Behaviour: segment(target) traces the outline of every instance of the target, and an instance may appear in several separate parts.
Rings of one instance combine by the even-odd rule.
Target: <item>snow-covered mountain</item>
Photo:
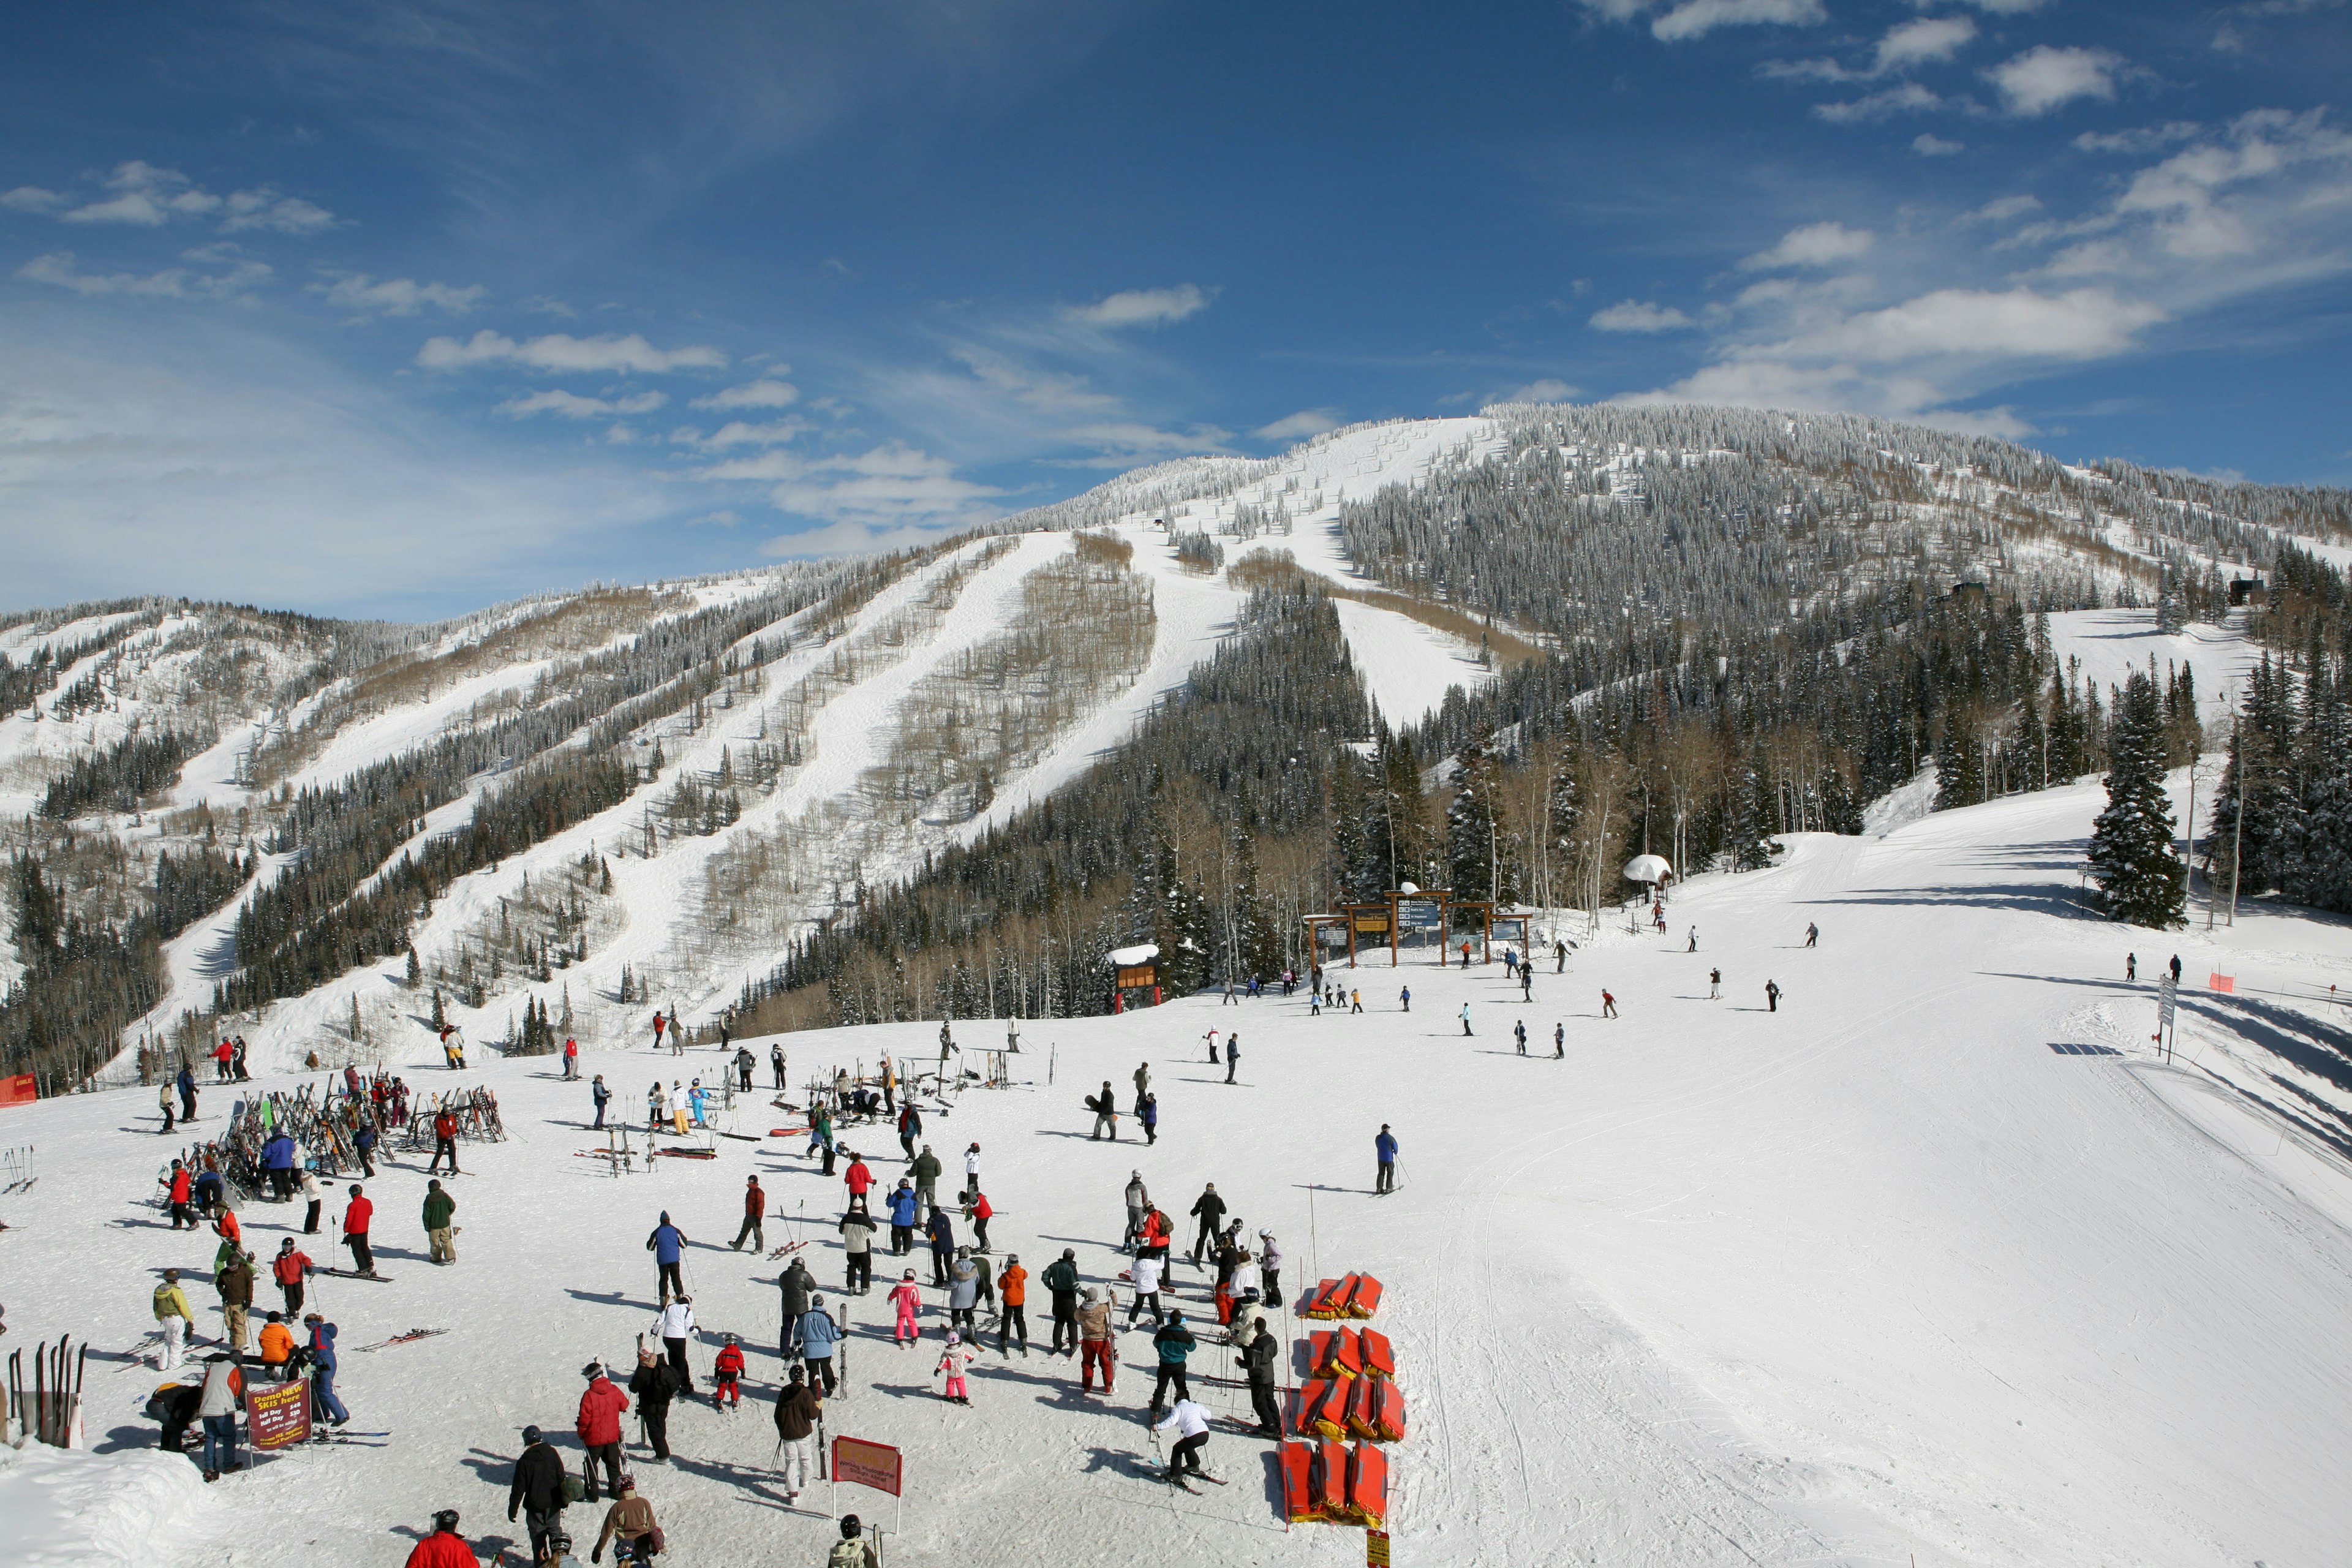
[[[2259,570],[2283,542],[2352,561],[2345,497],[2062,465],[2020,447],[1865,420],[1724,412],[1511,406],[1465,418],[1379,423],[1332,432],[1271,460],[1189,459],[1141,470],[978,536],[878,561],[797,564],[705,579],[557,593],[424,628],[326,622],[241,608],[151,601],[15,616],[0,632],[9,710],[0,720],[0,805],[94,919],[127,917],[152,899],[155,858],[205,856],[212,907],[163,931],[163,978],[112,1019],[126,1044],[194,1037],[219,999],[268,1062],[371,1058],[421,1014],[405,952],[475,1038],[498,1037],[542,1002],[583,1033],[610,1035],[655,1005],[707,1024],[772,966],[791,938],[1077,776],[1226,637],[1249,588],[1300,573],[1332,594],[1357,674],[1388,721],[1409,726],[1509,663],[1590,639],[1591,630],[1735,621],[1901,579],[1939,586],[1965,577],[2127,607]],[[400,861],[436,855],[395,940],[280,940],[265,965],[263,920],[240,914],[296,872],[303,910],[377,895]],[[2251,657],[2241,638],[2210,627],[2153,644],[2084,632],[2102,676],[2157,652],[2195,667],[2210,704]],[[306,793],[342,826],[372,790],[383,822],[322,839],[299,822]],[[535,780],[540,804],[490,831],[481,804]],[[583,779],[587,756],[605,757],[626,777]]]

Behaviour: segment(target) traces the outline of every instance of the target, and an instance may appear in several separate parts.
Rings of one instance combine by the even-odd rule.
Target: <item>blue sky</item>
[[[1135,464],[1197,451],[1263,454],[1338,421],[1461,412],[1501,397],[1680,399],[1878,412],[2011,436],[2051,450],[2299,482],[2352,481],[2352,10],[2340,0],[2097,5],[2074,0],[1578,0],[1494,7],[933,0],[861,5],[23,6],[0,79],[0,605],[154,590],[363,615],[431,616],[543,587],[691,572],[902,541],[1067,494]]]

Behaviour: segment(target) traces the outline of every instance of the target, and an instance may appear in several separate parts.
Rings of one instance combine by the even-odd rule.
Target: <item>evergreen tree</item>
[[[1775,816],[1770,787],[1761,770],[1751,764],[1743,769],[1732,800],[1733,816],[1729,845],[1735,872],[1766,868],[1785,847],[1772,837],[1772,825]]]
[[[432,1026],[436,1034],[446,1026],[446,1018],[443,994],[437,986],[434,990],[432,995],[431,1016]]]
[[[2112,920],[2159,929],[2180,925],[2185,914],[2186,872],[2173,847],[2174,821],[2165,789],[2165,725],[2154,679],[2136,671],[2116,700],[2111,730],[2107,779],[2108,805],[2096,820],[2088,852],[2092,876],[2100,887],[2100,905]]]
[[[422,976],[421,962],[412,942],[407,947],[404,970],[404,984],[412,990],[420,984]]]
[[[1456,789],[1446,813],[1446,860],[1448,886],[1458,899],[1488,900],[1511,898],[1515,891],[1505,873],[1500,803],[1503,767],[1493,751],[1491,731],[1475,735],[1459,752]]]

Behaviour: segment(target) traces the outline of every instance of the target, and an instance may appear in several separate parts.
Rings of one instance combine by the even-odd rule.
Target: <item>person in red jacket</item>
[[[351,1199],[343,1222],[343,1243],[352,1249],[357,1272],[372,1279],[376,1276],[368,1237],[373,1205],[365,1197],[361,1184],[352,1184],[349,1188]]]
[[[965,1208],[966,1215],[973,1226],[976,1249],[983,1253],[988,1251],[988,1224],[993,1214],[992,1206],[985,1195],[975,1188],[969,1193]]]
[[[285,1298],[285,1317],[289,1323],[299,1321],[305,1291],[304,1281],[314,1269],[313,1260],[298,1249],[294,1239],[289,1237],[282,1239],[280,1248],[271,1264],[272,1273]]]
[[[213,1053],[216,1065],[216,1077],[219,1081],[232,1081],[234,1077],[233,1065],[235,1047],[230,1040],[224,1038]]]
[[[434,1532],[419,1540],[406,1560],[405,1568],[479,1568],[479,1560],[457,1530],[459,1516],[456,1510],[443,1509],[433,1515]]]
[[[844,1177],[853,1204],[862,1207],[866,1205],[867,1190],[874,1184],[875,1177],[861,1157],[852,1151],[851,1161]]]
[[[747,1237],[753,1242],[755,1251],[764,1251],[763,1220],[765,1205],[765,1194],[756,1175],[749,1176],[744,1199],[744,1217],[738,1235],[730,1244],[730,1250],[740,1248]]]
[[[453,1111],[444,1109],[434,1117],[433,1129],[436,1138],[436,1152],[428,1170],[428,1175],[437,1173],[443,1157],[447,1158],[451,1173],[462,1173],[458,1167],[456,1140],[459,1123]]]
[[[714,1385],[712,1395],[714,1409],[724,1409],[730,1404],[740,1407],[740,1379],[746,1366],[746,1361],[736,1336],[730,1334],[713,1363]]]
[[[617,1497],[622,1487],[621,1415],[631,1407],[626,1394],[608,1379],[602,1365],[593,1361],[583,1369],[588,1384],[580,1404],[575,1430],[587,1453],[583,1465],[589,1503],[599,1500],[595,1466],[600,1459],[604,1463],[609,1489]]]
[[[191,1211],[193,1173],[180,1159],[173,1162],[169,1198],[172,1226],[174,1230],[197,1228],[197,1221]]]

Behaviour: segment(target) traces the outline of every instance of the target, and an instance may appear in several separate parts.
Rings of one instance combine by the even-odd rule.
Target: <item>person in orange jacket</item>
[[[583,1468],[589,1503],[599,1500],[595,1467],[599,1459],[604,1463],[610,1490],[618,1497],[622,1485],[621,1415],[631,1407],[626,1394],[609,1380],[602,1364],[593,1361],[582,1369],[589,1383],[579,1405],[575,1429],[586,1452]]]
[[[713,1364],[714,1386],[712,1392],[714,1409],[722,1409],[730,1405],[740,1407],[740,1380],[746,1367],[746,1361],[736,1335],[729,1334]]]
[[[1007,1354],[1007,1340],[1017,1331],[1021,1349],[1025,1360],[1029,1353],[1025,1319],[1025,1286],[1029,1272],[1020,1264],[1017,1254],[1008,1254],[1004,1267],[997,1279],[1002,1309],[1000,1320],[1000,1355]]]
[[[479,1568],[479,1562],[474,1552],[457,1530],[459,1516],[456,1510],[443,1509],[433,1515],[434,1532],[419,1540],[405,1562],[405,1568]]]
[[[286,1325],[284,1314],[272,1310],[258,1337],[258,1345],[263,1369],[272,1381],[284,1381],[295,1346],[294,1335]]]

